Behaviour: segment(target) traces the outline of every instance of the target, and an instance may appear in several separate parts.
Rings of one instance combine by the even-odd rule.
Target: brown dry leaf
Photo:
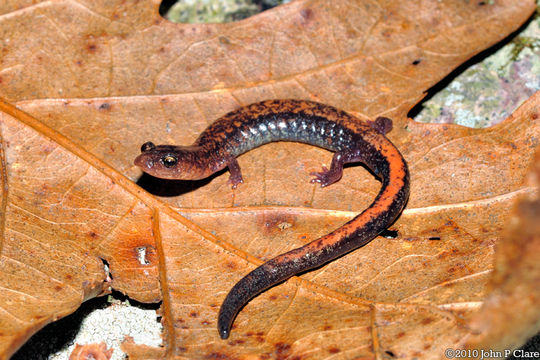
[[[107,349],[107,345],[103,342],[98,344],[92,344],[82,345],[76,344],[75,348],[70,355],[69,360],[108,360],[112,357],[113,349]]]
[[[0,358],[9,356],[33,333],[46,324],[75,310],[83,300],[105,293],[111,286],[140,301],[163,301],[165,340],[161,355],[190,357],[356,357],[442,357],[444,347],[455,345],[469,333],[466,322],[484,302],[494,249],[514,198],[535,188],[521,183],[538,142],[539,126],[523,110],[538,107],[538,94],[512,118],[492,129],[482,130],[407,122],[404,115],[423,97],[423,92],[468,58],[514,31],[534,9],[534,1],[394,1],[296,1],[238,23],[215,25],[174,25],[157,16],[158,1],[58,1],[11,3],[0,8],[0,92],[7,101],[0,104],[2,206],[0,256]],[[288,97],[320,100],[369,119],[382,114],[395,119],[391,138],[408,159],[413,181],[408,208],[393,228],[400,234],[396,239],[377,238],[367,246],[320,269],[291,280],[259,296],[240,313],[230,340],[220,341],[216,328],[217,309],[229,288],[261,261],[330,231],[367,206],[378,190],[378,183],[360,167],[349,168],[341,182],[323,190],[308,183],[308,174],[330,160],[330,153],[301,144],[270,144],[239,158],[247,182],[233,192],[227,184],[227,173],[196,183],[165,184],[169,197],[155,198],[127,179],[137,180],[141,172],[131,164],[143,141],[188,144],[213,120],[240,105],[263,99]],[[131,358],[155,357],[160,350],[128,345]],[[104,272],[102,258],[110,264],[111,281]]]
[[[509,356],[508,351],[517,348],[540,330],[540,309],[538,305],[540,301],[540,269],[538,258],[540,251],[540,194],[536,192],[522,197],[514,209],[507,223],[503,238],[496,245],[495,262],[494,272],[488,284],[489,292],[482,308],[473,318],[470,325],[472,330],[471,336],[467,341],[467,347],[473,349],[490,349],[501,352],[505,358]],[[526,186],[540,189],[540,148],[539,146]],[[535,108],[529,109],[530,113],[527,117],[534,121],[538,122],[538,104]],[[518,358],[531,356],[519,352],[513,355]]]

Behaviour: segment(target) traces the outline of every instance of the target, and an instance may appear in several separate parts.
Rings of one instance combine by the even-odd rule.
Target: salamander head
[[[160,178],[167,179],[190,180],[195,180],[204,178],[208,176],[212,173],[203,163],[203,158],[198,151],[200,148],[188,146],[155,145],[151,142],[145,142],[141,148],[141,154],[135,159],[134,164],[150,175]]]

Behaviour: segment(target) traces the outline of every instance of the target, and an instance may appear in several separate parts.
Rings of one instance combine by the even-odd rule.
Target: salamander
[[[221,339],[228,339],[235,316],[253,297],[295,275],[320,266],[368,243],[393,222],[403,209],[409,195],[409,171],[405,160],[398,150],[384,135],[392,129],[392,120],[380,116],[374,121],[363,121],[335,107],[311,101],[284,99],[264,101],[245,106],[228,113],[210,125],[191,146],[156,145],[147,141],[141,148],[141,153],[135,160],[135,164],[148,174],[159,178],[191,180],[202,179],[228,166],[230,173],[229,181],[233,189],[244,181],[236,157],[263,144],[278,141],[290,141],[310,144],[335,152],[329,168],[323,167],[321,172],[310,173],[315,177],[310,181],[325,187],[341,179],[344,163],[362,162],[381,180],[382,186],[373,203],[365,210],[341,227],[326,235],[312,241],[303,246],[279,255],[256,268],[235,284],[226,297],[220,308],[218,319],[218,331]]]

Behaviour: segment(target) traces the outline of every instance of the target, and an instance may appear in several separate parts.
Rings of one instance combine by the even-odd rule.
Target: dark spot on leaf
[[[417,59],[413,61],[412,64],[413,65],[417,65],[423,60],[421,59]]]
[[[275,351],[278,358],[285,357],[290,353],[291,346],[289,344],[285,344],[285,343],[280,342],[275,344]]]
[[[385,353],[391,357],[395,357],[395,355],[392,351],[388,350],[386,350]]]
[[[110,104],[105,102],[106,103],[101,104],[99,108],[99,110],[110,110],[111,106]]]
[[[189,315],[190,317],[197,318],[199,314],[196,312],[191,312]]]
[[[276,300],[278,297],[274,294],[270,296],[270,300]]]
[[[215,352],[209,354],[204,358],[209,359],[230,359],[230,357],[226,354]]]
[[[292,227],[295,223],[296,217],[290,214],[281,214],[278,212],[273,211],[263,212],[261,216],[259,216],[258,221],[259,226],[265,234],[269,235],[273,235],[278,234],[287,229]]]
[[[324,325],[323,330],[325,330],[325,331],[333,329],[333,326],[326,324],[328,325]]]
[[[88,51],[88,52],[93,53],[95,53],[97,50],[97,45],[93,43],[91,43],[86,46],[86,47]]]
[[[186,352],[187,350],[187,348],[182,346],[178,346],[180,347],[177,347],[177,350],[180,352]]]
[[[339,353],[341,350],[339,348],[333,347],[328,349],[329,353],[334,354]]]
[[[531,115],[531,116],[533,120],[537,120],[539,116],[538,113],[537,114],[536,112]]]
[[[218,38],[220,43],[225,45],[229,45],[231,43],[229,39],[228,38],[224,36],[221,36]]]
[[[63,286],[59,285],[57,285],[53,288],[57,291],[61,291],[63,288]]]
[[[427,325],[433,322],[434,320],[433,318],[427,317],[425,318],[421,321],[422,326],[423,325]]]
[[[239,339],[232,341],[228,342],[228,344],[232,346],[245,343],[245,340],[241,339]]]
[[[304,19],[306,23],[310,21],[313,18],[314,14],[312,9],[306,8],[307,9],[302,9],[300,12],[300,14]]]
[[[432,240],[441,240],[441,238],[437,236],[432,236],[434,237],[430,237],[427,239]]]
[[[98,235],[93,231],[92,230],[89,234],[90,237],[94,239],[98,238]]]
[[[482,1],[478,2],[479,7],[480,6],[483,6],[487,4],[486,1]]]
[[[404,241],[415,241],[418,239],[415,237],[406,237],[408,238],[403,238]]]

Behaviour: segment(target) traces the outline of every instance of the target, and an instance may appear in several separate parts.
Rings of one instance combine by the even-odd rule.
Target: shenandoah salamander
[[[243,278],[230,290],[221,307],[218,319],[218,330],[222,339],[228,338],[232,324],[238,312],[249,300],[269,288],[295,275],[320,266],[352,250],[365,245],[391,224],[402,210],[409,196],[409,174],[406,162],[393,144],[384,135],[392,128],[392,120],[380,116],[373,122],[363,121],[331,106],[304,100],[269,100],[242,107],[227,114],[209,126],[191,146],[154,145],[151,141],[142,145],[141,153],[135,160],[135,164],[148,174],[161,178],[191,180],[202,179],[228,166],[230,173],[229,181],[234,189],[243,180],[236,157],[258,146],[275,141],[294,141],[318,146],[335,152],[330,169],[324,168],[321,172],[311,173],[316,177],[310,182],[318,182],[323,188],[341,179],[344,163],[363,162],[382,181],[382,186],[375,200],[366,210],[338,229],[301,247],[275,257],[255,269]]]

